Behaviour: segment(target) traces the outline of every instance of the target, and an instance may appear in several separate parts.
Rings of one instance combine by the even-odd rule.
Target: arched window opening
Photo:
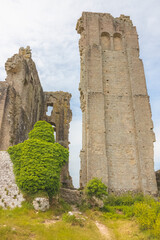
[[[113,37],[114,46],[114,50],[118,51],[121,50],[122,50],[122,37],[120,33],[115,33]]]
[[[110,41],[110,37],[109,33],[105,32],[104,31],[101,35],[101,45],[103,50],[110,50],[111,46]]]
[[[53,109],[53,105],[51,106],[49,106],[51,105],[47,106],[47,110],[46,114],[47,116],[51,116],[52,114]]]

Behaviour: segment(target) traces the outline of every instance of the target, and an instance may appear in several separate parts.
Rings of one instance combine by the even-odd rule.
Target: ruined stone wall
[[[50,123],[54,127],[56,134],[56,142],[60,143],[63,147],[69,148],[69,131],[70,123],[72,119],[72,113],[70,109],[70,102],[71,94],[66,92],[60,91],[56,91],[58,92],[44,92],[45,96],[45,112],[46,114],[48,106],[53,107],[53,108],[49,117],[45,114],[44,119],[45,120]],[[61,183],[62,183],[64,187],[73,187],[72,182],[72,180],[69,174],[68,166],[68,162],[62,169],[61,179]]]
[[[20,47],[19,53],[8,59],[5,65],[5,68],[7,73],[7,77],[5,82],[0,82],[0,150],[6,150],[10,146],[22,142],[28,138],[28,132],[32,129],[35,122],[43,118],[44,112],[44,96],[42,88],[39,79],[35,64],[31,58],[31,52],[29,46],[25,49]]]
[[[20,207],[21,205],[21,204],[24,200],[23,196],[18,187],[15,181],[15,177],[13,171],[13,164],[8,153],[4,151],[0,151],[0,207],[4,208],[11,207],[9,208]]]
[[[108,185],[110,191],[116,192],[127,191],[140,191],[153,194],[157,194],[157,187],[155,178],[153,158],[153,143],[155,139],[153,131],[153,124],[151,118],[151,113],[148,94],[147,93],[143,65],[142,61],[139,58],[139,49],[137,32],[129,17],[122,15],[118,18],[113,18],[110,14],[92,13],[84,12],[78,21],[76,29],[81,36],[79,43],[81,62],[81,76],[79,88],[81,101],[83,134],[82,135],[81,168],[80,182],[83,187],[91,178],[96,177],[102,178],[103,182]]]
[[[31,57],[31,53],[30,46],[26,48],[20,48],[19,53],[8,59],[5,65],[7,76],[6,81],[0,83],[0,150],[7,150],[9,146],[11,146],[22,142],[28,138],[28,134],[32,129],[34,124],[39,120],[45,120],[53,125],[55,129],[56,135],[56,142],[58,142],[65,147],[69,149],[69,132],[70,122],[72,118],[72,113],[70,109],[70,102],[71,94],[62,91],[58,92],[43,92],[36,68],[35,64]],[[72,187],[72,180],[69,174],[68,163],[62,168],[61,181],[65,187]],[[53,110],[51,116],[46,115],[48,105],[49,106],[53,106]]]

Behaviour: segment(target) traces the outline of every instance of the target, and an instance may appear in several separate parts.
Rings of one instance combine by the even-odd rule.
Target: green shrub
[[[90,198],[95,197],[101,199],[105,196],[109,195],[108,194],[107,191],[107,187],[104,183],[103,184],[101,180],[97,178],[93,178],[93,179],[89,181],[85,189],[85,191],[88,197]]]
[[[25,193],[30,194],[34,194],[40,191],[46,191],[50,197],[54,195],[58,192],[60,185],[60,174],[62,166],[67,162],[68,158],[68,150],[59,144],[54,142],[54,134],[53,136],[54,131],[52,126],[48,123],[44,121],[38,121],[35,125],[33,130],[29,134],[29,139],[19,144],[9,148],[8,151],[10,155],[14,165],[14,172],[16,177],[16,181],[20,189]]]
[[[134,216],[133,206],[116,206],[104,205],[103,209],[101,210],[106,213],[104,213],[105,218],[118,219],[123,219],[130,218]]]
[[[159,240],[160,238],[160,212],[157,216],[157,218],[153,227],[153,236],[158,238]]]
[[[156,239],[159,239],[160,235],[160,202],[156,201],[151,196],[147,196],[144,198],[144,202],[135,204],[134,208],[134,212],[138,222],[140,223],[140,227],[143,229],[151,229],[151,232],[154,237],[156,237]]]
[[[160,239],[160,202],[156,201],[153,197],[149,196],[144,196],[141,194],[126,193],[119,196],[114,195],[112,194],[107,197],[104,201],[104,206],[102,210],[102,211],[106,213],[103,214],[104,218],[113,219],[123,219],[130,218],[135,216],[137,221],[139,224],[141,229],[144,230],[149,230],[148,233],[149,234],[151,238],[150,239],[154,238],[155,239]]]
[[[160,213],[160,202],[156,201],[155,200],[153,197],[149,196],[145,196],[144,201],[146,204],[153,208],[154,208],[155,211],[157,215]]]
[[[102,209],[102,211],[106,212],[115,213],[116,213],[116,211],[114,207],[113,206],[105,205],[104,206]]]
[[[104,201],[104,206],[102,210],[102,211],[106,213],[105,217],[119,219],[130,218],[134,216],[134,203],[143,201],[144,200],[144,196],[141,194],[134,194],[130,192],[123,194],[118,196],[113,194],[108,195],[108,196]]]
[[[123,213],[125,216],[129,218],[134,216],[134,206],[133,205],[131,206],[121,206],[120,209]]]
[[[151,206],[150,207],[147,203],[143,202],[140,202],[142,203],[136,203],[134,206],[134,213],[136,217],[138,222],[139,222],[141,229],[152,229],[154,224],[156,220],[157,215],[155,214],[157,213],[155,208]]]

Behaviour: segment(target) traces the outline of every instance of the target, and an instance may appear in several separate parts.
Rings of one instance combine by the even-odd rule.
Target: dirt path
[[[107,227],[103,224],[98,222],[99,221],[96,221],[94,222],[100,233],[104,238],[104,239],[109,240],[113,240],[113,239],[110,232]],[[69,213],[67,214],[76,216],[76,218],[80,218],[84,220],[85,220],[89,217],[84,216],[78,209],[78,208],[73,205],[72,207],[72,211],[67,212]],[[56,217],[58,218],[50,219],[46,219],[44,222],[44,223],[48,228],[50,225],[54,225],[56,222],[61,221],[60,217]]]
[[[104,238],[104,239],[109,240],[113,240],[113,239],[108,229],[105,225],[102,224],[97,221],[95,221],[95,224],[99,230],[101,234]],[[77,217],[79,215],[81,215],[82,218],[83,214],[80,212],[78,211],[80,210],[76,209],[78,208],[73,205],[72,207],[72,211],[71,213],[75,215]]]
[[[102,236],[104,236],[106,240],[112,240],[112,238],[110,233],[107,227],[104,225],[96,221],[95,223],[100,232]]]

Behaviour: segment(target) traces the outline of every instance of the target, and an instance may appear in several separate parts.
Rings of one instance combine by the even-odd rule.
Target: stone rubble
[[[38,197],[34,199],[33,202],[33,206],[35,210],[39,211],[43,211],[43,212],[49,209],[50,205],[49,203],[49,199],[46,197]]]

